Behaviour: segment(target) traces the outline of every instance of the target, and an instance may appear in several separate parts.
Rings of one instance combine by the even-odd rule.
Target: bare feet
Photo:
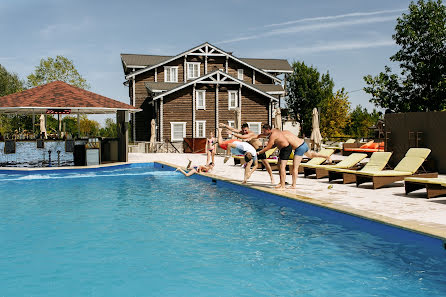
[[[228,156],[227,155],[224,159],[224,163],[228,163],[226,162],[228,161],[230,157]]]
[[[176,171],[174,172],[179,171],[180,168],[176,168],[175,170]]]
[[[242,184],[247,184],[247,181],[243,181]]]
[[[285,188],[287,189],[296,189],[296,186],[289,186],[287,187]]]
[[[275,185],[275,190],[281,191],[285,190],[285,187],[280,184],[279,183],[276,187]]]

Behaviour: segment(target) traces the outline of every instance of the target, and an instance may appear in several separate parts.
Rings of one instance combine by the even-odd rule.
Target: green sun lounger
[[[404,178],[412,176],[427,177],[436,177],[439,175],[435,173],[415,174],[422,165],[429,154],[430,154],[431,150],[426,148],[410,148],[404,157],[393,170],[386,170],[371,172],[356,172],[356,185],[358,186],[363,183],[368,182],[373,182],[373,189],[381,188],[383,186],[398,181],[404,180]]]
[[[317,165],[308,164],[308,163],[302,165],[304,169],[304,176],[306,177],[310,175],[315,174],[317,179],[329,176],[328,170],[331,168],[340,168],[345,169],[354,167],[365,158],[367,157],[367,154],[359,153],[353,153],[343,160],[337,164]]]
[[[416,190],[426,188],[427,194],[427,199],[437,197],[442,195],[446,195],[446,177],[429,178],[415,177],[408,177],[404,179],[406,195]]]
[[[329,181],[331,181],[339,179],[343,179],[343,184],[347,184],[356,182],[356,173],[361,172],[377,172],[383,170],[387,164],[392,154],[391,152],[375,152],[371,155],[370,159],[364,167],[359,170],[332,168],[327,169],[329,176]]]

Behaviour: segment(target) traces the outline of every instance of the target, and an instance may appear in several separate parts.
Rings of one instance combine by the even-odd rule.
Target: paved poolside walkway
[[[371,189],[371,183],[364,184],[357,188],[355,184],[344,185],[338,182],[329,183],[327,179],[304,178],[301,174],[297,182],[298,189],[292,190],[286,190],[286,196],[333,208],[377,220],[441,237],[446,239],[446,197],[426,199],[426,190],[415,191],[406,197],[403,182],[399,182],[387,187],[375,190]],[[129,162],[149,162],[160,161],[184,167],[188,164],[188,158],[192,160],[194,164],[204,165],[207,157],[203,154],[155,154],[129,153]],[[219,177],[231,179],[240,183],[243,179],[243,171],[240,166],[235,166],[231,159],[224,165],[223,157],[215,156],[216,166],[212,173]],[[251,176],[248,185],[256,187],[262,187],[271,192],[276,192],[271,185],[268,172],[259,170]],[[279,180],[278,171],[273,171],[277,183]],[[291,184],[291,176],[287,176],[287,182]]]

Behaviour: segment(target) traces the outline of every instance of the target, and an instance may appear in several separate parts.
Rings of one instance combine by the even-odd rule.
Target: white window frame
[[[186,122],[170,122],[171,124],[171,141],[183,141],[186,136]],[[174,138],[174,125],[177,125],[175,124],[179,124],[183,125],[183,137],[181,138]]]
[[[262,130],[261,131],[262,123],[260,122],[247,122],[248,125],[250,130],[256,133],[256,134],[261,134]],[[255,132],[257,131],[254,131],[253,131],[252,126],[258,126],[258,133]]]
[[[239,80],[243,80],[243,76],[244,72],[242,67],[241,69],[237,69],[237,77]]]
[[[235,121],[233,120],[228,120],[228,126],[232,128],[235,128]]]
[[[164,66],[164,82],[173,82],[177,83],[178,81],[178,66]],[[176,69],[176,74],[172,81],[172,78],[171,69]],[[169,76],[168,74],[169,72]]]
[[[206,138],[206,121],[204,120],[196,120],[195,123],[195,137],[198,138]],[[203,124],[203,135],[200,136],[199,133],[199,128],[198,130],[199,124]]]
[[[228,110],[231,110],[239,107],[239,103],[238,92],[237,90],[228,90]],[[231,106],[231,94],[235,94],[236,99],[235,102],[235,106]]]
[[[201,63],[199,62],[186,62],[187,75],[187,79],[195,79],[199,77],[200,77],[200,69]],[[191,65],[198,65],[197,68],[197,76],[194,76],[193,73],[193,67],[192,69],[192,73],[188,70],[190,70],[189,67]]]
[[[199,109],[206,110],[206,91],[204,90],[196,90],[195,98],[196,102],[196,109],[199,110]],[[203,95],[203,105],[199,105],[199,93],[202,93]]]

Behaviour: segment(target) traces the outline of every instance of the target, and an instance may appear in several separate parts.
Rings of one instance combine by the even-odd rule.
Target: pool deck
[[[300,174],[297,183],[297,189],[288,189],[284,191],[276,191],[271,184],[268,172],[258,170],[252,174],[247,186],[268,192],[343,212],[426,234],[446,240],[446,197],[426,199],[426,190],[421,190],[405,195],[403,182],[397,182],[389,186],[376,190],[372,189],[371,183],[367,183],[357,187],[353,184],[344,185],[338,182],[329,183],[328,178],[316,180],[315,178],[305,178]],[[206,156],[202,154],[165,154],[161,153],[153,154],[129,153],[129,162],[133,163],[148,162],[161,162],[173,166],[179,166],[186,167],[189,158],[195,165],[202,165],[206,163]],[[216,165],[210,176],[235,183],[241,184],[244,170],[238,165],[236,167],[231,159],[224,165],[223,157],[215,156]],[[274,171],[275,181],[279,181],[278,171]],[[286,181],[291,184],[291,176],[288,175]]]

